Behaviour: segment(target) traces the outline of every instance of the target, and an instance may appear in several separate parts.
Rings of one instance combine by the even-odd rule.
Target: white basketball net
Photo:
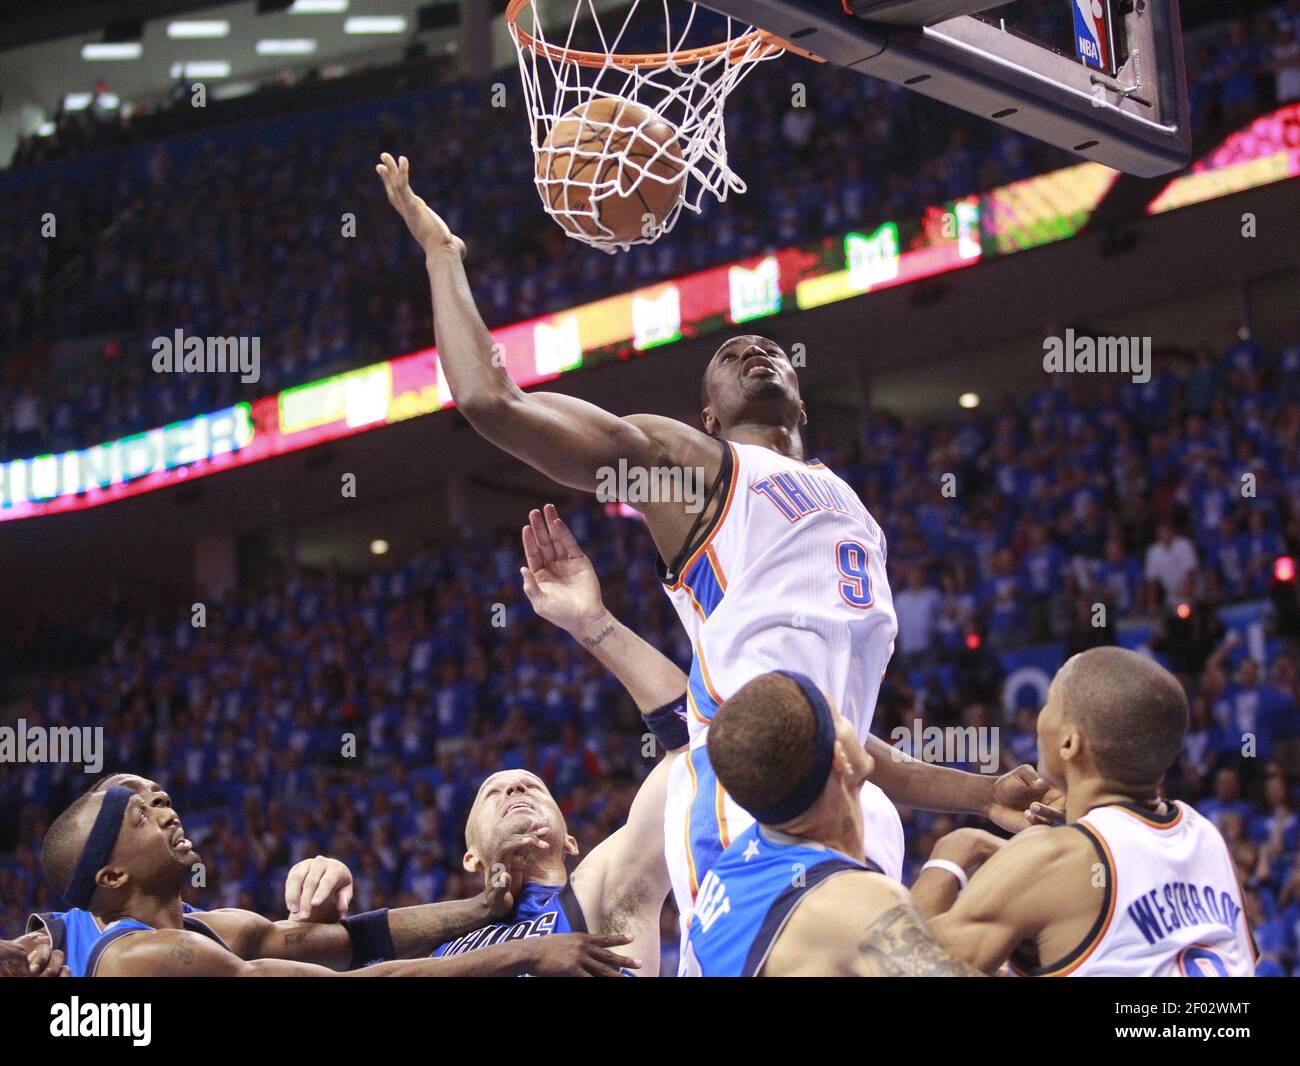
[[[725,99],[757,62],[781,55],[781,48],[734,19],[725,18],[725,38],[709,42],[721,46],[703,55],[685,45],[696,26],[696,4],[673,0],[634,0],[628,9],[605,17],[618,26],[604,27],[593,0],[572,0],[572,17],[565,35],[548,40],[536,6],[546,0],[521,0],[521,9],[508,26],[517,49],[524,90],[532,116],[530,134],[535,161],[557,122],[574,109],[603,98],[631,100],[651,111],[651,117],[633,128],[625,117],[616,125],[584,119],[582,144],[561,150],[577,154],[569,168],[538,165],[536,183],[544,208],[571,237],[611,253],[634,244],[650,244],[672,229],[683,208],[698,214],[707,193],[724,202],[729,192],[744,193],[746,185],[728,165],[723,115]],[[602,200],[633,195],[644,181],[668,186],[683,179],[676,160],[684,173],[680,199],[661,217],[647,224],[638,236],[621,239],[600,219]],[[661,144],[653,156],[627,150],[629,143],[647,145],[639,130],[660,118],[674,131],[674,139]],[[689,8],[680,28],[673,29],[670,1],[679,13]],[[662,25],[654,9],[657,3],[663,7]],[[562,172],[575,169],[576,179]],[[665,181],[665,169],[675,177]]]

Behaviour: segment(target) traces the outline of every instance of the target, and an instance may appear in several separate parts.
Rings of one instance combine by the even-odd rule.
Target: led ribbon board
[[[1295,103],[1257,119],[1244,129],[1232,135],[1218,148],[1194,165],[1189,172],[1172,180],[1147,208],[1147,214],[1157,214],[1291,178],[1300,176],[1300,103]]]
[[[1073,236],[1084,226],[1117,178],[1117,172],[1096,163],[1083,163],[928,209],[916,236],[905,248],[899,225],[894,222],[715,268],[493,331],[496,350],[512,379],[525,388],[582,368],[594,358],[629,358],[675,340],[703,336],[790,310],[806,310],[941,274]],[[85,509],[435,412],[453,404],[434,349],[430,348],[90,448],[0,463],[0,521]],[[1152,214],[1300,175],[1300,105],[1290,105],[1254,122],[1165,188],[1146,210]]]

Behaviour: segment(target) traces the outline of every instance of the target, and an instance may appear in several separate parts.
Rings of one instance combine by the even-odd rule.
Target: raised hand
[[[552,504],[547,504],[542,513],[534,509],[529,516],[529,524],[522,529],[522,537],[527,566],[521,568],[525,594],[539,616],[576,636],[604,619],[606,614],[595,570]]]
[[[549,850],[550,844],[544,839],[550,829],[539,821],[531,821],[525,830],[511,835],[501,844],[499,860],[494,863],[490,872],[489,885],[485,892],[490,915],[495,918],[504,918],[512,914],[523,886],[526,861],[528,850]]]
[[[466,247],[463,241],[452,233],[447,225],[410,187],[408,158],[401,156],[396,161],[390,153],[381,153],[381,161],[375,168],[383,182],[388,201],[402,217],[412,235],[427,254],[453,247],[462,259],[466,256]]]
[[[312,859],[300,861],[289,872],[285,886],[285,903],[290,919],[323,923],[337,922],[346,915],[353,893],[353,879],[349,868],[339,860],[318,855]]]
[[[1047,781],[1040,777],[1034,767],[1024,764],[1001,776],[994,785],[992,804],[985,813],[988,818],[1003,829],[1015,833],[1033,825],[1059,825],[1065,822],[1064,795],[1051,787]]]

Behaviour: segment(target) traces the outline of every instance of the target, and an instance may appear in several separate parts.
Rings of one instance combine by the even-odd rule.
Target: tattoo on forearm
[[[580,640],[584,646],[588,648],[593,648],[601,643],[614,632],[614,626],[610,624],[593,637],[584,637]]]
[[[859,946],[859,952],[879,976],[983,976],[980,971],[953,957],[937,943],[912,905],[902,904],[882,914],[868,929],[866,937]]]
[[[284,940],[285,945],[299,945],[306,942],[309,935],[307,931],[295,931],[286,933]]]

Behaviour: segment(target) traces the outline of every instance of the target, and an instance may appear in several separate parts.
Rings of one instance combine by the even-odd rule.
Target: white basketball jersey
[[[1133,805],[1109,805],[1092,810],[1078,822],[1092,839],[1106,870],[1110,890],[1097,928],[1073,958],[1047,972],[1056,976],[1226,977],[1254,975],[1256,956],[1233,863],[1226,844],[1212,823],[1184,803],[1174,802],[1165,817]]]
[[[703,732],[718,705],[750,679],[780,669],[801,671],[819,685],[865,740],[870,729],[881,680],[893,650],[897,622],[886,574],[886,542],[880,527],[848,484],[820,463],[804,463],[761,446],[728,442],[732,465],[720,509],[708,534],[676,573],[666,575],[665,585],[695,651],[689,689],[692,737]]]

